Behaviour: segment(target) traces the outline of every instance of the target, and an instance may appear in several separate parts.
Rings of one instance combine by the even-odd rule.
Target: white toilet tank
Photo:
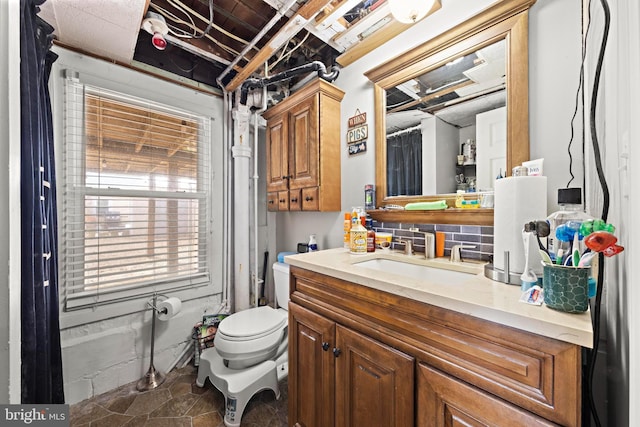
[[[289,293],[289,265],[285,263],[278,262],[273,264],[273,271],[276,301],[276,305],[286,310],[288,309]]]

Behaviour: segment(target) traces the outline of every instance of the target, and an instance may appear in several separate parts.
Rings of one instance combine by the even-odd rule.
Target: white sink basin
[[[448,284],[459,284],[468,280],[478,273],[473,273],[460,271],[400,261],[391,259],[380,258],[376,258],[354,263],[353,265],[356,266],[374,270],[387,272],[389,273],[437,283]]]

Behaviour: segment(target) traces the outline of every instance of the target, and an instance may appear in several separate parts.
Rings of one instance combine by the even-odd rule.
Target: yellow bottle
[[[367,230],[362,224],[359,217],[357,216],[352,219],[350,234],[350,254],[367,254]]]

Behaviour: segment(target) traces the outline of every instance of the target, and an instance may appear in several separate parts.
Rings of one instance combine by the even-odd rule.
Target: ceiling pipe
[[[319,77],[329,82],[333,82],[338,77],[340,68],[337,65],[332,67],[332,71],[328,72],[326,67],[321,61],[313,61],[313,62],[296,67],[282,72],[269,77],[261,78],[253,78],[245,80],[240,89],[240,104],[245,105],[247,101],[247,94],[250,89],[262,88],[267,86],[270,84],[280,82],[301,74],[316,71]]]
[[[222,80],[254,46],[264,37],[267,33],[286,13],[291,7],[297,3],[297,0],[288,0],[281,8],[277,10],[274,16],[260,31],[251,41],[236,57],[220,75],[217,79],[222,88]]]

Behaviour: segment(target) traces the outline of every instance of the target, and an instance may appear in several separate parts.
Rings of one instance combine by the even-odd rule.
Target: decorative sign
[[[350,155],[357,154],[366,151],[366,141],[361,141],[361,142],[348,145],[348,151]]]
[[[366,151],[366,141],[368,138],[368,126],[366,123],[366,113],[360,113],[359,109],[357,109],[355,115],[349,118],[348,119],[348,129],[346,137],[348,148],[348,153],[351,155]]]
[[[368,137],[368,126],[367,124],[355,127],[348,130],[347,135],[347,142],[348,144],[357,142],[362,140],[366,140]]]
[[[349,128],[366,123],[366,113],[360,113],[359,110],[356,110],[356,115],[348,119],[348,126]]]

